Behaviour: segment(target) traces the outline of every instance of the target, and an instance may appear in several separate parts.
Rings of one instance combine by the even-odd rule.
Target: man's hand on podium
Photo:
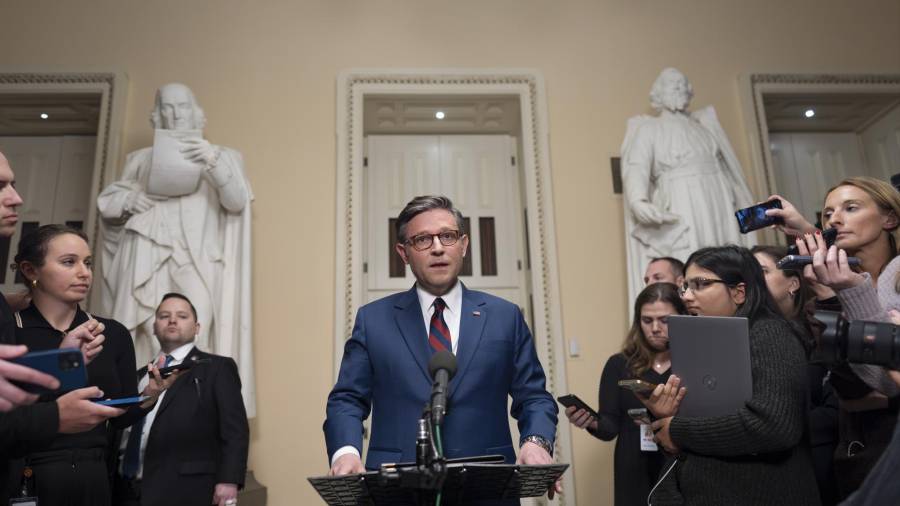
[[[516,464],[525,465],[548,465],[554,463],[553,459],[547,451],[539,445],[530,441],[526,441],[521,447],[519,453]],[[548,492],[548,498],[552,500],[555,494],[562,492],[561,477]]]
[[[328,476],[338,476],[352,474],[365,473],[365,468],[362,463],[360,456],[353,454],[345,454],[336,459],[331,468]]]

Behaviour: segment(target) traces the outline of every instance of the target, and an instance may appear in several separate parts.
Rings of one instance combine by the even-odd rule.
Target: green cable
[[[443,457],[441,429],[440,425],[436,425],[434,429],[436,437],[436,443],[438,451],[439,456]],[[439,491],[436,497],[436,501],[435,506],[440,506],[441,503],[442,493],[443,492]]]

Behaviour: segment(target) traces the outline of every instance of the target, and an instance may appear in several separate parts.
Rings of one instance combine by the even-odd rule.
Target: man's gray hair
[[[652,107],[657,110],[661,110],[666,108],[665,101],[665,84],[670,77],[675,76],[685,81],[689,101],[693,98],[694,94],[692,86],[687,78],[682,72],[677,69],[672,67],[663,69],[652,85],[650,93],[650,102]]]
[[[405,234],[408,223],[416,216],[424,212],[437,209],[445,210],[451,213],[454,217],[461,235],[467,232],[464,229],[464,220],[460,211],[454,207],[452,202],[447,196],[426,195],[424,196],[418,196],[410,200],[398,216],[395,226],[397,235],[397,241],[403,243],[408,239]]]
[[[172,83],[162,86],[156,91],[155,98],[154,107],[149,118],[154,129],[162,129],[161,106],[161,91],[164,87],[176,84],[183,86],[187,91],[191,101],[194,110],[193,119],[194,124],[191,129],[203,130],[207,122],[205,113],[197,101],[192,90],[188,87],[179,83]]]

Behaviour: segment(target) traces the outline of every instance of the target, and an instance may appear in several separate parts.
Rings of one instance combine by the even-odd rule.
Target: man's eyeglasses
[[[720,279],[712,279],[699,277],[685,280],[685,281],[681,286],[679,291],[681,295],[684,295],[688,289],[695,293],[700,291],[716,283],[722,283],[728,285],[728,283]]]
[[[434,234],[419,234],[404,241],[418,251],[424,251],[429,249],[433,246],[435,236],[442,245],[448,247],[453,245],[459,240],[461,233],[457,230],[449,230]]]

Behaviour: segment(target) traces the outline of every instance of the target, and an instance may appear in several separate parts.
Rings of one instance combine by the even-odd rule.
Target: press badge
[[[650,425],[644,424],[640,424],[640,445],[641,451],[653,452],[658,451],[658,447],[654,440],[654,433]]]

